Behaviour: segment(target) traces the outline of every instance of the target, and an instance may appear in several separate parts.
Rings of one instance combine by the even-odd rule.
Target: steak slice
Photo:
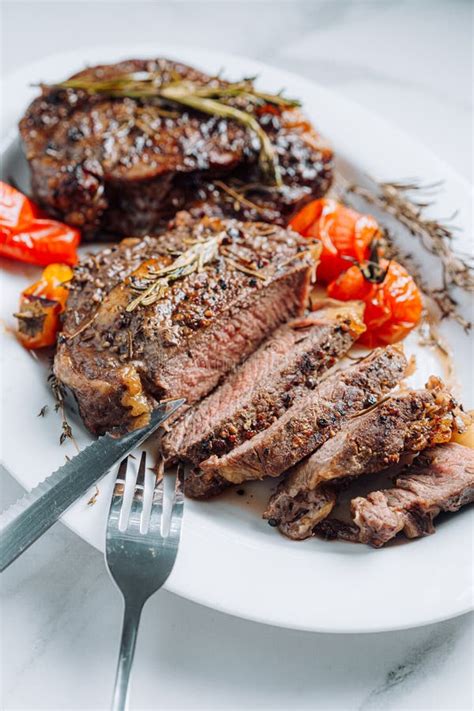
[[[360,542],[367,543],[375,547],[380,547],[396,536],[401,530],[410,539],[434,533],[433,519],[441,512],[453,512],[474,501],[474,450],[454,442],[434,447],[423,452],[406,472],[396,478],[394,488],[371,493],[366,497],[357,497],[352,501],[351,506],[354,521],[358,529]]]
[[[200,465],[205,472],[218,474],[233,483],[240,483],[246,480],[260,479],[267,476],[276,477],[310,454],[332,436],[355,414],[376,403],[378,399],[392,389],[402,378],[407,366],[407,362],[402,350],[398,347],[378,348],[368,356],[352,366],[329,376],[312,392],[293,406],[268,428],[221,458],[214,455]]]
[[[197,464],[213,454],[221,455],[268,426],[292,404],[294,400],[315,387],[316,380],[341,357],[348,351],[363,328],[362,309],[357,302],[353,305],[345,303],[328,307],[292,321],[278,328],[221,386],[188,412],[163,440],[163,451],[166,459],[179,459]]]
[[[184,396],[190,405],[209,393],[227,373],[246,357],[280,324],[304,310],[315,262],[307,242],[291,231],[264,224],[205,218],[197,223],[182,222],[173,230],[158,238],[127,240],[84,261],[76,268],[66,309],[63,330],[54,363],[54,374],[75,394],[84,423],[93,433],[142,426],[159,400]],[[150,282],[155,271],[174,262],[177,253],[189,255],[190,245],[214,245],[215,250],[205,265],[195,261],[196,271],[170,282],[149,304],[140,303],[130,311],[131,303]]]
[[[348,351],[365,327],[362,320],[363,306],[360,302],[342,303],[327,301],[321,304],[320,310],[305,317],[292,321],[276,330],[223,384],[185,414],[162,440],[163,453],[167,462],[178,459],[196,465],[213,454],[221,456],[267,427],[290,407],[302,399],[307,393],[315,388],[318,380],[334,363]],[[186,493],[197,498],[206,497],[216,494],[229,483],[220,476],[207,475],[196,466],[186,475]]]
[[[283,224],[301,203],[326,194],[332,179],[332,152],[297,108],[276,108],[268,105],[239,107],[252,112],[277,152],[284,185],[280,188],[251,187],[261,183],[258,161],[260,142],[252,132],[234,120],[213,116],[189,109],[165,114],[154,98],[110,98],[103,94],[89,94],[83,90],[43,87],[41,95],[31,103],[19,125],[24,150],[31,169],[33,198],[50,214],[81,229],[86,239],[103,234],[116,236],[143,235],[161,230],[178,210],[194,208],[199,215],[210,210],[220,215]],[[115,64],[91,67],[75,75],[75,80],[110,80],[126,73],[159,72],[164,83],[181,80],[223,88],[229,84],[178,62],[159,59],[133,59]],[[245,191],[237,200],[229,183]]]
[[[424,390],[409,391],[391,396],[368,412],[355,417],[338,434],[328,441],[305,461],[298,465],[280,485],[270,501],[263,517],[271,520],[287,536],[294,539],[303,539],[313,535],[314,528],[324,517],[318,503],[318,491],[321,487],[321,496],[327,497],[326,483],[334,480],[338,483],[345,478],[378,472],[398,462],[403,455],[418,452],[437,443],[449,441],[460,423],[457,404],[438,378],[432,376]]]

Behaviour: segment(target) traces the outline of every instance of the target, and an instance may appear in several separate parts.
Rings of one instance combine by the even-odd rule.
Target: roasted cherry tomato
[[[40,279],[22,292],[20,300],[20,310],[15,315],[18,320],[18,336],[25,348],[34,349],[54,345],[60,326],[60,314],[64,310],[68,295],[68,289],[66,285],[73,275],[72,269],[64,264],[50,264],[43,272]]]
[[[60,222],[42,217],[38,208],[20,192],[5,183],[0,183],[0,256],[40,265],[42,266],[57,262],[72,264],[77,262],[77,249],[80,239],[80,234],[78,230]]]
[[[326,284],[338,277],[342,272],[348,269],[353,261],[362,262],[369,257],[371,243],[379,234],[379,227],[374,218],[369,215],[363,215],[343,205],[332,199],[321,199],[309,202],[291,221],[289,226],[303,236],[319,239],[322,244],[322,251],[316,277],[320,283]]]
[[[371,347],[383,344],[393,344],[403,339],[419,321],[422,313],[422,299],[421,294],[413,279],[404,268],[398,262],[381,259],[378,266],[383,270],[384,278],[380,283],[374,283],[367,279],[362,270],[357,266],[352,266],[334,281],[330,283],[327,289],[328,296],[342,301],[355,300],[362,300],[365,304],[364,321],[368,330],[360,337],[359,342]]]

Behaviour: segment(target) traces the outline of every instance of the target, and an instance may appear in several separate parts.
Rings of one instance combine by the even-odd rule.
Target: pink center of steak
[[[291,408],[267,429],[222,457],[212,456],[199,466],[207,473],[213,472],[233,483],[240,483],[246,480],[259,479],[269,476],[278,476],[319,447],[324,442],[335,434],[350,417],[376,402],[384,394],[394,387],[402,377],[407,365],[403,352],[394,346],[384,349],[377,349],[367,358],[349,368],[329,376],[311,393]]]
[[[130,407],[130,387],[137,391],[137,381],[143,392],[133,392],[134,399],[148,404],[148,412],[163,398],[184,397],[190,405],[208,394],[228,372],[252,353],[269,334],[283,322],[304,310],[314,266],[311,243],[290,231],[268,225],[207,218],[197,222],[183,221],[163,236],[137,241],[126,240],[117,247],[91,257],[77,267],[65,313],[64,328],[54,365],[57,377],[75,393],[84,422],[93,431],[99,433],[111,428],[123,429],[139,425],[134,419],[136,407]],[[148,287],[150,270],[171,266],[178,255],[186,255],[194,244],[217,244],[217,252],[204,265],[196,261],[194,271],[174,279],[152,300],[130,306]],[[140,411],[140,426],[146,412]]]
[[[409,391],[392,396],[370,411],[355,418],[341,431],[295,468],[283,482],[270,501],[265,517],[278,523],[280,530],[292,538],[305,538],[312,535],[314,527],[321,519],[314,515],[318,491],[325,491],[327,482],[333,482],[338,486],[346,479],[364,474],[377,473],[398,462],[402,456],[415,453],[436,443],[449,441],[457,426],[457,403],[446,390],[439,379],[432,377],[424,390]]]
[[[253,354],[210,395],[189,411],[163,440],[164,455],[169,459],[178,458],[197,464],[213,454],[222,455],[268,426],[309,391],[314,389],[322,374],[347,352],[362,329],[361,309],[350,305],[328,307],[305,319],[300,319],[281,327]]]

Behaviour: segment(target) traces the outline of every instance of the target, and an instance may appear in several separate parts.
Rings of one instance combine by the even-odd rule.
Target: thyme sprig
[[[181,79],[165,82],[160,72],[134,72],[121,74],[111,79],[101,79],[80,77],[53,85],[47,88],[61,89],[82,90],[90,94],[103,94],[115,99],[125,97],[142,100],[152,99],[162,110],[186,107],[206,114],[236,121],[255,134],[260,142],[259,165],[265,180],[277,186],[282,186],[281,173],[277,155],[268,135],[253,114],[254,107],[267,103],[284,108],[292,108],[300,105],[299,101],[287,98],[280,94],[272,94],[258,91],[254,88],[252,80],[248,79],[239,82],[224,84],[215,79],[206,84],[198,84],[189,80]]]
[[[440,183],[428,185],[423,185],[416,181],[405,182],[384,182],[378,183],[378,193],[357,185],[349,186],[349,191],[359,195],[368,202],[388,212],[407,228],[412,235],[418,238],[426,250],[439,258],[442,266],[443,285],[446,290],[451,286],[456,286],[468,292],[474,292],[474,264],[470,258],[455,252],[451,244],[454,237],[455,228],[450,224],[425,216],[424,211],[434,203],[430,198],[432,191],[440,187]],[[417,193],[421,196],[417,199],[413,195]]]
[[[442,275],[442,287],[434,288],[428,286],[422,276],[419,267],[414,261],[412,255],[401,252],[388,229],[384,228],[385,257],[396,259],[408,267],[425,294],[432,299],[439,309],[442,318],[452,318],[460,324],[467,333],[473,325],[459,311],[458,304],[453,292],[454,286],[468,293],[474,292],[474,266],[472,258],[456,251],[453,247],[454,233],[456,228],[447,221],[442,221],[427,217],[424,211],[433,204],[432,195],[440,187],[440,183],[425,185],[416,180],[379,182],[370,177],[375,189],[348,182],[340,173],[336,175],[336,189],[343,199],[347,200],[351,194],[358,196],[391,216],[408,230],[411,235],[417,238],[424,248],[440,260]]]
[[[71,439],[78,452],[79,448],[73,434],[72,429],[66,417],[65,408],[65,399],[66,393],[64,385],[63,385],[52,371],[48,377],[48,383],[51,389],[55,402],[54,411],[60,413],[62,419],[61,426],[61,432],[59,440],[61,446],[67,439]]]
[[[277,211],[262,205],[257,204],[246,197],[245,190],[239,188],[239,186],[235,186],[224,182],[220,180],[214,180],[213,183],[216,188],[229,198],[235,212],[237,212],[245,208],[252,210],[263,219],[270,222],[277,219],[279,215]]]
[[[207,239],[189,241],[190,246],[186,251],[177,254],[176,259],[169,265],[158,269],[152,265],[148,265],[146,274],[130,278],[130,287],[137,295],[126,307],[126,311],[132,312],[139,306],[149,306],[164,298],[172,282],[196,272],[201,272],[207,264],[211,263],[220,255],[231,268],[263,281],[268,281],[269,274],[263,270],[259,270],[247,262],[238,254],[221,246],[227,233],[223,231]],[[295,257],[301,257],[303,253],[301,253]]]
[[[202,271],[205,265],[217,258],[220,244],[226,233],[222,233],[205,240],[197,241],[188,249],[177,257],[170,265],[157,269],[152,266],[148,266],[147,274],[137,281],[132,278],[131,285],[132,290],[140,293],[127,305],[126,310],[130,312],[140,305],[147,306],[152,304],[164,297],[171,283],[196,271]]]

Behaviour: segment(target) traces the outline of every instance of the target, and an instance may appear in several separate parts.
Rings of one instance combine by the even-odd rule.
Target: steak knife
[[[4,571],[9,565],[54,524],[69,507],[95,483],[107,473],[116,463],[124,458],[143,442],[184,403],[184,398],[161,404],[151,415],[149,425],[128,433],[119,439],[107,434],[82,450],[74,457],[45,479],[0,515],[0,571]]]

